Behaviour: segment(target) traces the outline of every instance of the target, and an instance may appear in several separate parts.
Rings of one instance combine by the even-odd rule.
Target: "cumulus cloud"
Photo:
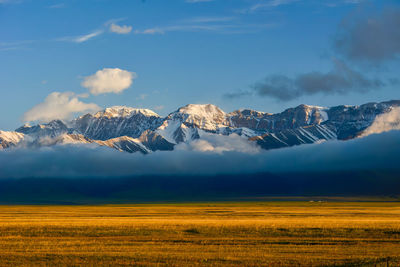
[[[359,61],[363,61],[376,64],[387,60],[399,58],[400,52],[400,31],[398,30],[400,27],[400,8],[396,7],[390,7],[377,14],[373,15],[362,12],[353,13],[343,21],[336,37],[334,45],[336,50],[350,60]]]
[[[110,31],[118,34],[129,34],[132,30],[132,26],[130,26],[124,25],[120,26],[114,23],[111,23],[110,27]]]
[[[133,80],[137,77],[136,73],[124,70],[117,68],[105,68],[98,71],[94,74],[90,76],[85,77],[83,82],[80,84],[85,88],[89,89],[90,93],[96,95],[108,93],[121,93],[132,85]]]
[[[227,94],[225,97],[232,98],[245,96],[254,93],[260,96],[271,97],[281,101],[289,101],[305,95],[324,94],[328,95],[339,94],[343,95],[352,92],[366,92],[374,89],[378,89],[385,85],[385,83],[378,79],[370,79],[366,77],[361,73],[352,69],[346,64],[339,60],[334,60],[334,69],[326,73],[317,71],[301,74],[294,78],[289,77],[285,75],[270,75],[262,81],[255,83],[252,87],[252,91],[243,91]]]
[[[178,150],[171,152],[157,152],[147,155],[122,153],[108,148],[89,146],[74,146],[68,145],[36,150],[18,149],[0,151],[0,178],[27,177],[106,177],[110,178],[117,177],[143,175],[205,175],[228,174],[283,173],[316,172],[322,171],[393,170],[399,171],[398,154],[400,147],[400,131],[389,132],[348,141],[336,141],[254,153],[244,153],[233,151],[227,151],[220,153],[183,150]]]
[[[78,96],[71,92],[54,92],[49,95],[46,98],[43,102],[37,105],[25,113],[22,119],[27,122],[30,121],[35,121],[48,122],[55,119],[69,119],[72,115],[76,113],[96,111],[100,109],[96,104],[90,103],[85,103],[79,100],[79,96]]]
[[[373,134],[378,134],[383,132],[387,132],[393,130],[400,130],[400,107],[394,107],[391,111],[377,116],[372,125],[365,130],[362,135],[367,136]]]

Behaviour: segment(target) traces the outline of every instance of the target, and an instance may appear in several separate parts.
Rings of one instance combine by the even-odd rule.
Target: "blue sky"
[[[89,103],[101,108],[116,105],[151,108],[163,116],[188,103],[213,103],[228,112],[241,108],[249,108],[270,112],[278,112],[301,103],[325,106],[344,104],[360,104],[372,101],[381,101],[400,98],[396,77],[399,77],[398,44],[392,33],[382,33],[387,53],[374,56],[368,52],[381,46],[367,47],[359,53],[349,49],[350,45],[340,46],[335,43],[341,31],[347,34],[359,33],[358,29],[371,18],[379,22],[389,10],[399,10],[399,1],[323,0],[216,0],[212,1],[158,0],[71,0],[67,1],[27,0],[0,0],[0,90],[1,94],[0,117],[0,130],[12,130],[21,125],[27,117],[26,113],[46,99],[52,92],[73,92],[73,96],[67,95],[67,101],[74,99],[80,102],[71,111],[77,111]],[[121,91],[94,93],[93,85],[84,86],[84,81],[99,71],[116,68],[131,74],[131,84],[122,87]],[[339,81],[340,85],[314,90],[315,81],[322,80]],[[274,79],[278,75],[285,78],[285,88],[280,89]],[[340,79],[344,68],[351,77],[351,85]],[[360,21],[360,27],[345,26],[353,21]],[[384,21],[382,28],[397,22]],[[311,86],[309,76],[302,74],[313,74]],[[287,89],[288,95],[277,91]],[[345,43],[355,38],[343,38]],[[35,109],[39,113],[48,109]]]

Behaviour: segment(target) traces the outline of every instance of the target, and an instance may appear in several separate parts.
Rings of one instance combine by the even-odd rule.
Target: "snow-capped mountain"
[[[142,152],[140,153],[146,154],[150,152],[150,150],[137,139],[130,137],[126,136],[122,136],[122,137],[113,138],[105,141],[96,140],[93,142],[101,146],[105,146],[116,149],[122,152],[123,151],[131,153],[138,152]]]
[[[328,140],[345,140],[358,137],[372,124],[378,115],[388,113],[395,107],[400,106],[400,101],[390,101],[379,103],[370,103],[359,106],[338,106],[330,108],[302,105],[274,114],[246,109],[226,113],[215,105],[207,104],[190,104],[180,108],[163,118],[151,110],[125,107],[111,107],[94,114],[87,114],[70,121],[55,120],[48,123],[31,126],[27,125],[19,128],[14,132],[6,132],[0,131],[0,148],[8,148],[20,145],[31,147],[36,147],[66,144],[89,144],[109,147],[120,151],[148,153],[159,150],[171,151],[178,143],[189,142],[202,138],[205,134],[226,135],[236,134],[250,141],[258,144],[261,148],[270,149],[321,142]]]
[[[274,114],[254,111],[252,110],[247,110],[235,111],[229,114],[230,119],[233,127],[245,127],[255,131],[266,132],[275,132],[283,130],[294,129],[310,125],[320,124],[329,119],[327,114],[328,108],[318,107],[305,105],[301,105],[294,108],[290,108],[281,113]]]
[[[338,106],[327,109],[323,108],[316,108],[323,112],[321,119],[304,122],[305,117],[303,115],[297,125],[305,124],[303,126],[269,131],[263,135],[251,138],[252,141],[256,141],[262,148],[267,149],[277,148],[303,144],[314,143],[329,140],[346,140],[355,138],[361,135],[374,121],[377,116],[389,112],[392,108],[400,106],[400,101],[397,100],[379,103],[369,103],[358,106]],[[299,112],[303,114],[308,112],[306,108],[310,106],[302,105],[294,109],[299,109]],[[280,118],[286,121],[285,117]],[[297,120],[292,117],[291,119]]]
[[[227,114],[219,108],[212,104],[201,105],[189,104],[168,115],[164,120],[161,126],[157,128],[156,132],[165,138],[168,142],[176,144],[181,142],[185,142],[199,138],[199,130],[216,133],[225,127],[229,126],[229,122],[227,118]]]
[[[25,136],[23,133],[14,132],[0,131],[0,149],[10,148],[11,147],[15,146],[23,140],[24,140]]]
[[[65,123],[60,120],[54,120],[46,124],[41,124],[33,126],[27,125],[25,125],[17,129],[16,128],[16,132],[22,133],[26,135],[28,135],[35,138],[35,139],[45,137],[55,138],[56,137],[71,132],[71,128],[70,130]]]
[[[93,115],[87,114],[76,119],[71,122],[71,128],[80,133],[92,139],[104,140],[124,136],[128,136],[134,138],[138,138],[145,130],[154,130],[161,124],[163,120],[159,115],[152,111],[147,109],[137,109],[126,107],[117,106],[115,107],[107,108],[103,111],[97,113]]]

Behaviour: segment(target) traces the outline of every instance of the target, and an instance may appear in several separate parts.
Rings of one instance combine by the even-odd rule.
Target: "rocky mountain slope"
[[[124,136],[128,136],[134,138],[138,138],[145,130],[154,130],[159,126],[160,126],[163,120],[159,115],[152,111],[147,109],[137,109],[126,107],[118,107],[107,108],[103,111],[97,113],[93,115],[87,114],[76,119],[70,123],[71,128],[87,137],[92,139],[103,140]]]
[[[192,104],[182,107],[163,118],[151,110],[125,107],[111,107],[95,114],[87,114],[68,122],[55,120],[48,123],[31,126],[27,125],[20,127],[14,132],[6,132],[0,131],[0,145],[2,149],[21,146],[36,147],[64,144],[89,144],[109,147],[121,151],[147,153],[159,150],[172,151],[175,145],[184,142],[188,143],[201,138],[205,133],[220,135],[230,135],[235,133],[265,149],[272,149],[297,145],[323,142],[327,140],[345,140],[359,137],[374,121],[376,116],[389,112],[395,107],[400,106],[400,100],[377,103],[370,103],[359,106],[338,106],[330,108],[302,105],[274,114],[246,109],[227,113],[216,106],[209,104],[204,105]]]
[[[15,146],[23,140],[24,140],[25,136],[23,133],[13,132],[0,131],[0,149],[10,148],[11,147]]]

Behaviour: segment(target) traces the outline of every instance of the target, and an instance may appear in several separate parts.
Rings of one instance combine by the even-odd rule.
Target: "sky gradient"
[[[61,99],[53,94],[58,91],[67,101],[78,100],[68,112],[119,105],[148,108],[165,115],[188,103],[213,103],[227,112],[242,108],[249,108],[269,112],[277,112],[303,103],[324,106],[347,104],[352,105],[400,98],[398,77],[399,71],[400,36],[395,26],[400,26],[400,1],[323,0],[319,1],[283,0],[114,0],[72,0],[66,1],[0,0],[0,87],[2,99],[0,107],[0,130],[13,130],[28,120],[40,119],[40,115],[28,117],[26,113],[39,104]],[[35,108],[36,114],[44,109]],[[111,80],[112,85],[103,87]]]

